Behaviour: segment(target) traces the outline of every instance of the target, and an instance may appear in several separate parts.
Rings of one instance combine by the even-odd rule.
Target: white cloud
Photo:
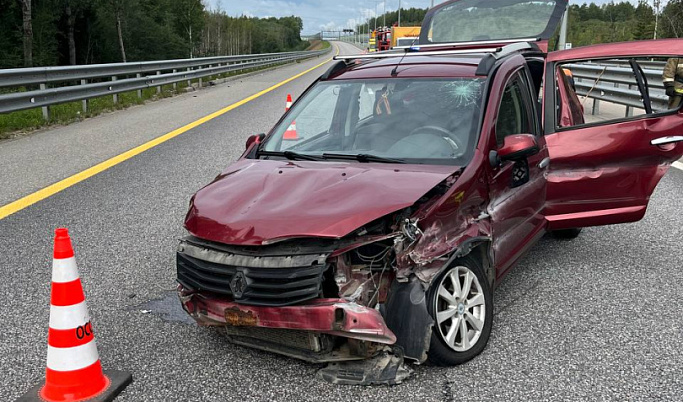
[[[356,22],[364,18],[369,18],[375,15],[375,6],[377,6],[377,14],[381,15],[384,11],[384,5],[382,1],[375,2],[371,0],[345,0],[340,2],[327,0],[253,0],[246,2],[240,2],[229,0],[205,0],[209,9],[220,9],[233,16],[244,15],[259,17],[271,16],[280,17],[294,15],[301,17],[304,23],[304,33],[308,34],[317,32],[321,30],[336,30],[349,27],[350,22]],[[432,0],[401,0],[403,8],[415,7],[428,8]],[[398,8],[398,0],[386,0],[386,11],[392,11]],[[437,4],[443,0],[437,0]]]
[[[322,30],[336,30],[349,27],[349,23],[375,16],[375,9],[378,15],[382,15],[386,6],[386,11],[393,11],[398,9],[399,0],[376,0],[345,0],[341,1],[321,0],[251,0],[247,2],[241,2],[230,0],[205,0],[208,8],[222,10],[231,15],[244,15],[258,17],[274,16],[279,17],[294,15],[301,17],[304,23],[304,34],[311,34]],[[414,7],[419,8],[426,8],[430,6],[432,0],[401,0],[401,7],[406,8]],[[612,0],[594,0],[601,5]],[[591,1],[579,0],[575,3],[586,3]],[[434,4],[439,4],[445,0],[435,0]]]

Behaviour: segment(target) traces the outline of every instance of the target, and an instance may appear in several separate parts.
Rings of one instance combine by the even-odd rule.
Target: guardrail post
[[[177,83],[175,82],[171,85],[173,86],[173,90],[176,91],[177,89]],[[177,69],[173,69],[172,71],[174,74],[177,73]]]
[[[142,91],[143,90],[139,89],[138,88],[137,93],[138,98],[142,99]],[[139,73],[137,73],[136,76],[136,78],[141,78],[141,74]]]
[[[190,87],[192,86],[191,81],[192,80],[187,80],[187,86]],[[188,67],[187,70],[189,72],[193,69],[190,67]]]
[[[114,94],[113,97],[113,103],[116,104],[118,103],[118,94]],[[114,76],[113,78],[112,76],[112,81],[116,81],[117,79],[118,78]]]
[[[594,98],[593,103],[591,115],[597,115],[599,114],[599,110],[600,100],[596,98]]]
[[[50,115],[49,106],[46,106],[42,107],[42,114],[45,121],[48,121],[50,117]],[[46,90],[46,85],[45,83],[41,83],[40,86],[40,90]]]
[[[83,99],[82,102],[82,106],[83,114],[85,115],[88,111],[88,101],[87,99]],[[87,84],[87,80],[83,79],[80,81],[82,86]]]
[[[162,86],[160,85],[161,86],[157,86],[157,94],[161,94],[162,90]],[[156,74],[157,75],[161,75],[161,71],[157,71]]]

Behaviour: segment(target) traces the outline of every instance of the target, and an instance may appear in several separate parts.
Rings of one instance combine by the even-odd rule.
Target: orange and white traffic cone
[[[296,125],[296,121],[293,121],[290,125],[285,132],[283,136],[283,140],[299,140],[297,133]]]
[[[291,94],[288,94],[286,99],[286,103],[285,112],[289,111],[293,103]]]
[[[126,372],[112,371],[103,372],[98,353],[91,322],[69,235],[67,229],[57,229],[54,244],[51,299],[48,339],[47,365],[45,384],[35,387],[17,401],[112,401],[132,380],[132,375]]]
[[[293,121],[290,125],[285,132],[283,136],[283,140],[299,140],[296,129],[296,121]],[[289,111],[292,105],[292,98],[291,94],[288,94],[287,96],[285,112]]]

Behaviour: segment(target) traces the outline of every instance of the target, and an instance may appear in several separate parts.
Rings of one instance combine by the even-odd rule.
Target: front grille
[[[308,331],[304,331],[287,329],[267,328],[253,327],[240,327],[228,325],[225,327],[227,335],[243,343],[247,343],[254,339],[265,341],[275,345],[281,345],[298,349],[307,350],[313,352],[320,352],[330,344],[329,338],[321,334]]]
[[[230,297],[239,303],[247,305],[268,306],[283,306],[296,304],[311,299],[317,298],[321,291],[323,273],[326,267],[322,259],[323,264],[318,263],[306,266],[270,267],[246,267],[212,262],[192,257],[182,252],[177,252],[177,274],[178,282],[188,290],[205,291]]]

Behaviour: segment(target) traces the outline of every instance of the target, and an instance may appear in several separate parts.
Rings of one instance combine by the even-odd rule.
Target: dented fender
[[[434,202],[415,212],[411,219],[419,223],[420,232],[419,237],[408,245],[404,236],[402,244],[397,241],[397,276],[399,280],[407,281],[411,274],[415,274],[421,281],[427,284],[454,259],[468,254],[471,249],[482,243],[490,243],[492,239],[491,221],[488,213],[489,197],[487,185],[486,173],[480,161],[474,160],[471,165],[471,169],[464,169],[462,173],[447,191]],[[486,256],[490,265],[493,265],[493,257],[489,252]],[[482,159],[483,155],[477,154],[474,159]]]

